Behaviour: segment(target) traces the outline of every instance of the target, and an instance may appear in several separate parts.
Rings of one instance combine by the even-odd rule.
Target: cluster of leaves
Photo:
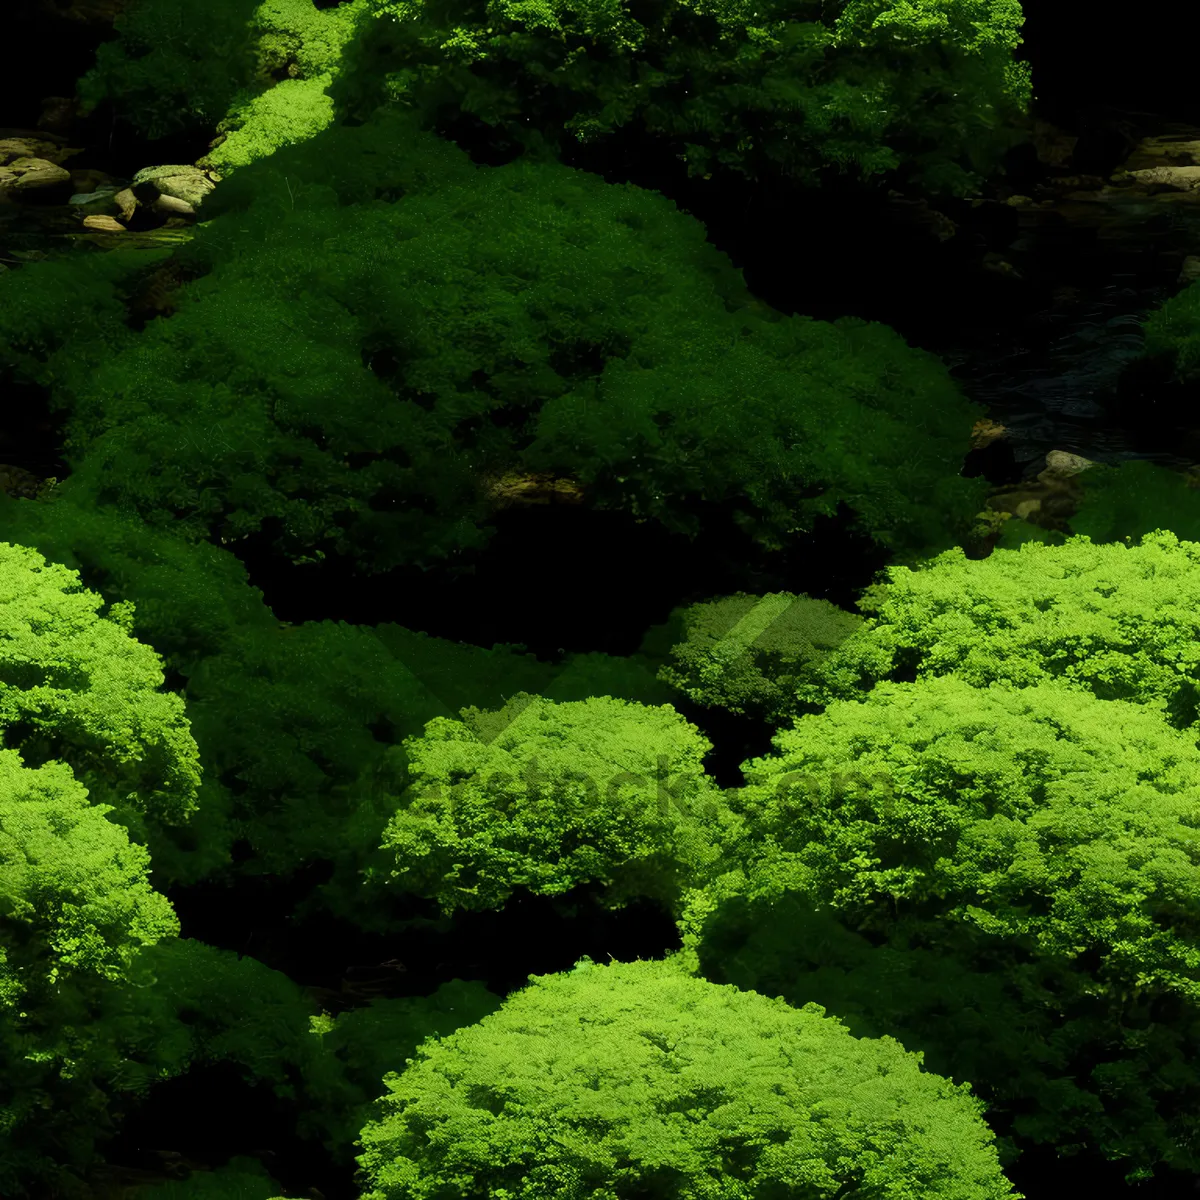
[[[899,569],[862,606],[881,615],[868,622],[789,595],[805,645],[821,648],[807,674],[856,687],[776,739],[779,755],[747,764],[748,787],[722,794],[702,772],[708,742],[670,709],[592,695],[585,663],[557,684],[519,657],[451,661],[434,640],[388,626],[374,632],[328,623],[288,630],[254,621],[220,653],[189,659],[188,705],[207,771],[201,802],[246,788],[237,828],[257,830],[257,851],[282,868],[342,840],[347,895],[356,865],[369,856],[383,890],[416,890],[452,910],[501,906],[518,886],[554,895],[591,880],[605,885],[611,904],[649,894],[679,915],[694,985],[732,984],[799,1005],[815,997],[863,1037],[898,1036],[942,1075],[971,1080],[993,1105],[992,1125],[1011,1128],[1002,1146],[1085,1141],[1147,1173],[1158,1160],[1186,1166],[1198,1085],[1191,1075],[1200,984],[1194,842],[1198,772],[1193,732],[1181,732],[1194,717],[1178,697],[1192,679],[1189,581],[1198,549],[1160,532],[1137,546],[1030,546],[983,563],[948,554],[923,571]],[[135,1094],[199,1062],[230,1060],[290,1102],[305,1088],[309,1134],[334,1145],[365,1120],[391,1017],[378,1009],[336,1054],[333,1022],[280,974],[233,954],[175,938],[174,918],[147,885],[148,855],[86,798],[62,762],[31,769],[58,807],[51,824],[69,843],[5,912],[5,960],[37,956],[46,983],[15,968],[5,975],[5,995],[30,1021],[5,1026],[12,1056],[31,1064],[27,1093],[72,1114],[70,1161],[85,1161],[112,1096]],[[52,695],[14,677],[39,655],[60,670],[88,649],[88,680],[104,679],[96,654],[138,661],[125,646],[137,607],[118,604],[98,631],[97,596],[79,602],[73,573],[14,547],[11,614],[27,613],[5,700],[15,715]],[[111,552],[109,582],[153,593],[181,581],[180,611],[151,610],[166,639],[188,606],[246,585],[220,568],[227,555],[180,543],[174,558],[154,562],[160,532],[131,537],[122,559],[90,516],[61,500],[12,503],[48,541],[79,528],[78,554],[99,563]],[[533,684],[580,697],[557,702],[522,692],[502,706],[465,703],[459,721],[427,714],[499,688],[514,666]],[[83,879],[104,891],[119,868],[119,905],[94,894],[86,920],[52,894]],[[733,596],[734,608],[698,607],[728,635],[755,633],[753,598]],[[86,729],[88,704],[56,689],[46,728]],[[268,798],[291,799],[299,827],[312,818],[318,836],[290,834]],[[1071,611],[1089,625],[1088,653],[1064,655]],[[971,654],[971,621],[983,622],[1004,652]],[[88,865],[64,831],[95,819],[79,837],[107,866]],[[68,1058],[79,1093],[45,1076]],[[32,1140],[13,1179],[32,1177],[40,1143]],[[57,753],[87,763],[87,744],[64,737]],[[139,952],[102,969],[121,938]],[[119,787],[153,794],[152,781],[133,776]],[[226,601],[214,620],[255,611]],[[171,727],[175,705],[142,719]],[[682,613],[672,635],[696,649]],[[412,1048],[415,1018],[392,1036]],[[918,683],[888,682],[898,670],[917,673]],[[49,579],[53,602],[30,597]],[[95,1042],[78,1041],[81,1012]],[[248,695],[260,725],[244,720]]]
[[[289,85],[326,75],[337,62],[364,6],[361,0],[322,12],[304,0],[134,0],[112,22],[117,38],[99,45],[93,66],[76,82],[81,115],[88,115],[104,102],[112,103],[114,112],[151,140],[214,125],[222,132],[240,129],[279,77]],[[235,144],[217,158],[232,165],[245,159],[246,149]],[[297,118],[295,109],[272,111],[284,129]],[[298,89],[284,86],[285,93],[294,101]]]
[[[94,1019],[122,1054],[113,1059],[106,1085],[125,1096],[144,1097],[155,1080],[177,1075],[197,1064],[233,1063],[249,1085],[267,1085],[277,1098],[298,1102],[300,1136],[322,1139],[340,1160],[351,1161],[353,1141],[381,1087],[380,1079],[393,1063],[405,1061],[426,1036],[446,1034],[498,1008],[501,1001],[478,983],[453,981],[428,997],[373,1000],[368,1006],[333,1017],[321,1011],[307,990],[253,958],[192,939],[169,936],[140,952],[124,981],[105,990]]]
[[[873,537],[898,549],[927,551],[951,544],[981,505],[985,484],[956,471],[975,413],[941,363],[882,326],[849,318],[833,323],[753,316],[738,271],[705,240],[703,227],[661,196],[555,165],[520,162],[484,172],[459,151],[391,112],[362,127],[330,130],[246,170],[215,194],[215,215],[180,254],[193,280],[179,294],[175,316],[117,336],[107,357],[90,340],[60,344],[35,367],[69,415],[67,442],[77,503],[116,506],[190,538],[229,542],[268,528],[279,551],[300,562],[332,551],[353,555],[366,570],[443,562],[488,540],[488,473],[512,469],[576,475],[600,506],[617,507],[694,534],[696,499],[728,504],[752,537],[775,547],[845,502]],[[42,282],[28,270],[0,282],[20,314]],[[94,270],[104,256],[86,256],[75,265],[82,278]],[[41,315],[70,324],[69,300]]]
[[[85,114],[105,101],[152,139],[208,123],[227,136],[205,162],[229,171],[329,123],[335,106],[346,114],[367,112],[382,100],[398,100],[420,113],[427,129],[451,104],[500,129],[526,149],[561,154],[564,138],[591,142],[632,124],[667,138],[693,175],[728,168],[752,179],[786,174],[816,186],[828,168],[868,177],[899,169],[927,190],[963,195],[998,165],[1004,152],[1023,136],[1012,119],[1025,114],[1033,92],[1029,64],[1012,60],[1023,18],[1018,0],[919,0],[895,8],[878,0],[852,0],[800,12],[779,1],[657,5],[636,14],[606,4],[427,2],[423,0],[360,0],[319,11],[304,0],[135,0],[114,22],[118,38],[103,45],[78,87]]]
[[[430,1035],[443,1039],[501,1006],[478,985],[459,984],[446,995],[380,1004],[336,1020],[320,1013],[301,987],[255,960],[184,938],[169,903],[149,885],[150,856],[101,805],[93,805],[63,760],[30,769],[13,749],[2,754],[4,882],[0,1036],[17,1079],[15,1106],[6,1110],[5,1191],[20,1196],[32,1180],[68,1182],[70,1169],[86,1166],[111,1114],[155,1084],[206,1063],[233,1061],[249,1084],[268,1083],[278,1100],[304,1104],[303,1132],[347,1153],[348,1135],[367,1126],[380,1076]],[[429,841],[469,864],[483,884],[474,901],[501,903],[516,884],[551,893],[593,878],[615,883],[609,898],[680,891],[702,880],[715,859],[714,841],[740,842],[741,831],[699,765],[710,744],[670,709],[630,705],[604,697],[559,704],[521,693],[497,711],[465,707],[462,722],[434,719],[419,743],[409,738],[416,784],[453,783],[453,804]],[[144,695],[135,676],[157,657],[128,636],[133,607],[116,605],[108,620],[94,616],[100,597],[79,590],[75,574],[26,548],[10,547],[6,595],[13,648],[4,697],[8,711],[30,713],[41,699],[48,729],[63,725],[62,755],[89,761],[89,743],[68,736],[83,729],[102,742],[106,715],[121,726],[106,733],[116,761],[138,760],[133,729],[147,747],[168,737],[179,715],[178,696]],[[823,1022],[876,1088],[881,1052],[905,1083],[890,1103],[904,1106],[913,1153],[896,1160],[894,1119],[869,1129],[882,1097],[858,1096],[825,1134],[823,1178],[843,1168],[845,1138],[855,1138],[859,1168],[871,1176],[945,1180],[950,1169],[954,1196],[1006,1195],[988,1130],[962,1089],[919,1072],[916,1058],[882,1043],[867,1053],[832,1022]],[[378,670],[379,646],[364,660],[349,627],[324,624],[301,633],[294,664],[277,655],[274,667],[291,673],[273,694],[278,701],[296,693],[267,742],[283,746],[285,730],[302,746],[301,680],[340,660],[351,705],[359,682]],[[16,679],[22,667],[47,661],[110,700],[105,676],[128,676],[130,702],[91,712],[86,692]],[[488,766],[532,766],[541,752],[546,788],[518,798]],[[783,1169],[736,1134],[712,1165],[751,1158],[764,1175]],[[395,852],[413,826],[402,804],[381,847],[420,872],[426,859]],[[697,1072],[706,1060],[751,1062],[745,1049],[720,1050],[723,1035],[715,1025],[697,1052]],[[651,998],[668,1022],[690,1021],[709,984],[691,979],[678,1014]],[[206,658],[198,668],[197,720],[203,727],[205,691],[223,668]],[[249,783],[263,793],[280,784],[269,757]],[[625,1173],[678,1171],[632,1152]],[[152,777],[130,779],[131,798],[156,795]],[[776,1007],[753,1041],[796,1015]],[[339,733],[344,740],[367,720],[369,698]],[[622,785],[600,799],[586,781],[611,777]],[[806,1061],[829,1063],[827,1052],[808,1050]],[[653,992],[625,984],[618,990],[627,997]],[[227,735],[244,716],[229,713],[223,726]],[[252,705],[267,712],[272,696],[265,691]],[[875,1165],[869,1147],[887,1131]],[[232,747],[235,761],[251,757],[247,748]],[[584,1010],[595,1012],[595,999],[580,994]],[[778,1119],[800,1119],[789,1103]],[[829,1088],[812,1083],[814,1102]],[[628,1104],[624,1124],[639,1124]],[[595,1046],[594,1030],[579,1045]]]
[[[604,696],[558,704],[522,692],[493,713],[464,708],[461,721],[433,719],[421,737],[405,740],[411,784],[383,833],[382,848],[395,857],[387,878],[398,880],[398,887],[438,900],[443,910],[500,908],[518,886],[536,894],[560,895],[593,880],[606,886],[606,902],[616,908],[636,897],[652,897],[672,909],[681,891],[704,878],[725,839],[736,839],[736,828],[700,762],[712,744],[668,705],[652,707]]]
[[[696,894],[681,923],[689,961],[707,977],[799,1003],[815,999],[846,1018],[861,1035],[891,1034],[925,1055],[931,1070],[971,1082],[993,1106],[993,1126],[1007,1117],[1018,1143],[1086,1144],[1131,1166],[1131,1178],[1150,1176],[1157,1161],[1194,1171],[1200,1077],[1200,857],[1200,763],[1193,735],[1171,729],[1152,707],[1096,698],[1059,681],[977,686],[946,675],[878,685],[861,701],[837,701],[775,736],[776,754],[746,763],[747,786],[727,797],[746,822],[739,867]]]
[[[889,567],[887,582],[866,589],[857,606],[874,617],[842,643],[822,664],[821,679],[798,687],[800,698],[819,705],[838,698],[859,698],[879,681],[954,675],[979,688],[1000,680],[1023,686],[1056,679],[1105,700],[1120,699],[1153,706],[1177,729],[1197,728],[1200,707],[1200,544],[1180,541],[1172,532],[1158,531],[1143,537],[1138,545],[1094,544],[1081,535],[1058,546],[1030,542],[1015,550],[997,550],[986,560],[969,560],[960,549],[944,552],[920,569]]]
[[[159,692],[164,680],[159,654],[130,635],[131,606],[113,605],[105,618],[98,615],[103,598],[82,588],[76,573],[28,548],[0,542],[0,727],[6,748],[19,752],[28,769],[54,761],[70,762],[95,803],[118,812],[123,823],[140,831],[144,822],[179,825],[194,812],[200,779],[199,757],[180,697]]]
[[[506,1196],[525,1200],[602,1195],[712,1196],[869,1193],[963,1200],[1020,1200],[1000,1171],[994,1145],[969,1088],[930,1075],[894,1039],[858,1040],[817,1004],[795,1009],[762,996],[688,977],[671,963],[644,961],[598,966],[583,958],[570,973],[536,977],[494,1014],[423,1047],[402,1074],[387,1073],[380,1117],[363,1128],[360,1160],[370,1183],[363,1200],[412,1200],[433,1194]]]
[[[864,620],[826,601],[786,592],[756,596],[742,592],[682,609],[682,636],[671,649],[670,661],[659,670],[658,677],[676,687],[695,702],[762,719],[777,727],[804,711],[796,695],[801,683],[821,680],[821,665],[829,653],[861,626]]]
[[[134,338],[126,323],[126,303],[140,278],[171,256],[170,249],[153,250],[119,250],[87,256],[86,268],[81,268],[79,256],[52,258],[38,264],[36,271],[9,271],[4,274],[0,345],[0,367],[20,381],[43,386],[52,398],[68,362],[58,354],[70,345],[69,366],[84,374]]]
[[[0,1057],[4,1064],[4,1097],[0,1107],[0,1193],[16,1196],[31,1180],[56,1174],[89,1161],[98,1132],[109,1128],[105,1098],[96,1091],[95,1080],[114,1053],[104,1032],[90,1017],[107,981],[122,979],[138,948],[179,931],[171,905],[148,883],[149,853],[131,842],[125,829],[107,819],[110,806],[93,804],[65,762],[51,762],[35,768],[25,766],[15,750],[0,750]]]
[[[8,274],[0,284],[0,367],[46,388],[68,415],[72,477],[54,502],[0,502],[5,527],[118,600],[102,620],[65,573],[18,549],[8,563],[12,656],[0,658],[0,795],[0,1057],[15,1070],[15,1101],[0,1114],[0,1191],[17,1193],[55,1158],[84,1163],[112,1102],[201,1062],[229,1060],[304,1109],[303,1129],[344,1159],[359,1128],[372,1200],[483,1188],[528,1200],[627,1186],[674,1195],[804,1187],[988,1200],[1009,1195],[978,1103],[885,1035],[900,1036],[946,1074],[979,1082],[1017,1143],[1085,1141],[1146,1171],[1159,1160],[1193,1168],[1200,961],[1195,838],[1197,643],[1187,578],[1200,551],[1161,533],[1139,547],[1033,546],[977,564],[954,552],[869,594],[868,623],[803,596],[735,597],[695,608],[663,678],[702,702],[798,720],[739,793],[721,793],[702,771],[708,741],[654,696],[646,668],[585,655],[553,679],[527,658],[329,623],[279,629],[222,542],[264,530],[296,561],[344,552],[368,569],[446,562],[487,540],[486,476],[509,468],[576,475],[599,502],[693,533],[696,499],[729,503],[751,536],[776,548],[845,502],[873,538],[907,556],[943,548],[981,505],[984,483],[957,475],[974,414],[941,364],[877,325],[755,315],[737,272],[668,201],[554,165],[562,133],[587,141],[633,123],[674,140],[690,168],[819,180],[822,169],[907,170],[930,190],[965,191],[1012,140],[1000,123],[1028,102],[1028,67],[1010,61],[1021,17],[1015,0],[851,0],[805,22],[773,2],[627,12],[603,6],[353,3],[320,13],[299,0],[133,3],[79,89],[87,107],[106,99],[153,136],[224,117],[210,162],[230,171],[180,260],[192,277],[173,316],[136,333],[123,322],[129,287],[170,252],[99,255]],[[548,895],[599,881],[613,905],[652,895],[680,917],[686,948],[676,963],[615,964],[537,980],[502,1004],[476,985],[330,1018],[278,971],[186,939],[148,873],[188,881],[221,868],[238,836],[280,874],[316,856],[338,860],[326,904],[387,929],[381,895],[412,890],[453,910],[500,907],[518,887]],[[483,117],[534,153],[487,172],[422,130],[448,104]],[[332,118],[375,87],[410,105],[350,128]],[[136,631],[186,677],[193,743],[154,658]],[[196,810],[189,831],[159,825]]]
[[[353,71],[378,73],[386,96],[411,105],[428,120],[451,103],[529,149],[561,156],[566,139],[591,142],[632,126],[666,138],[694,176],[728,168],[752,180],[789,175],[815,187],[829,168],[868,177],[899,168],[927,190],[963,195],[999,164],[1002,154],[1022,136],[1012,120],[1027,110],[1033,92],[1029,64],[1012,60],[1023,18],[1018,0],[920,0],[895,6],[874,0],[796,6],[776,0],[646,5],[635,11],[603,2],[430,3],[425,0],[368,0],[376,22],[348,52]]]
[[[165,529],[149,527],[132,513],[75,502],[74,489],[69,479],[52,494],[35,502],[0,494],[0,525],[9,541],[37,550],[47,559],[75,571],[86,588],[106,597],[110,604],[122,603],[126,627],[141,641],[153,646],[172,672],[189,676],[204,659],[227,650],[234,635],[275,629],[278,624],[257,588],[250,584],[245,566],[228,550],[200,541],[182,539]]]
[[[87,1167],[128,1101],[199,1063],[236,1062],[249,1083],[269,1082],[278,1097],[295,1100],[304,1091],[309,1134],[339,1140],[345,1157],[393,1050],[402,1060],[431,1028],[445,1033],[500,1003],[477,985],[460,985],[447,996],[407,1001],[403,1011],[319,1020],[311,997],[285,976],[249,958],[178,936],[181,928],[169,901],[152,886],[147,836],[155,848],[155,871],[173,863],[162,831],[190,817],[207,823],[201,862],[211,867],[216,788],[200,779],[199,760],[215,775],[226,761],[215,749],[240,729],[245,738],[224,750],[243,763],[255,758],[248,738],[282,753],[262,759],[252,781],[260,797],[302,773],[306,724],[320,743],[371,761],[365,744],[379,699],[357,700],[356,682],[369,679],[398,706],[407,698],[399,677],[378,673],[384,653],[367,632],[327,624],[306,627],[294,643],[285,632],[270,628],[294,653],[275,656],[280,685],[251,695],[259,724],[246,723],[246,692],[217,719],[219,689],[205,684],[190,712],[208,745],[201,755],[179,696],[160,691],[164,679],[156,651],[131,637],[135,605],[121,600],[100,617],[101,597],[81,587],[77,573],[25,546],[0,544],[0,816],[0,1049],[5,1064],[4,1102],[0,1109],[0,1192],[19,1197],[31,1187],[71,1190],[73,1172]],[[111,556],[112,579],[126,572],[150,594],[168,578],[206,585],[209,598],[221,588],[199,548],[187,573],[183,545],[167,562],[130,570],[145,545],[132,537],[126,560]],[[297,789],[314,795],[362,765],[336,760],[321,780],[299,779]],[[306,696],[302,680],[319,693],[331,663],[341,661],[347,693]],[[25,503],[61,531],[69,505]],[[90,515],[79,514],[82,553],[89,558],[98,548]],[[238,646],[242,654],[269,646],[261,630]],[[329,822],[319,828],[333,845],[352,840]],[[339,704],[346,707],[346,721],[328,723]],[[250,661],[244,678],[252,685],[257,665]],[[262,739],[272,715],[281,727]]]
[[[1142,354],[1146,360],[1165,362],[1171,369],[1174,380],[1178,382],[1188,379],[1194,381],[1200,368],[1200,288],[1196,281],[1164,301],[1149,314],[1142,324],[1145,336]]]
[[[87,1161],[96,1131],[106,1125],[105,1106],[93,1083],[113,1053],[103,1035],[88,1019],[106,983],[123,978],[140,948],[179,931],[173,908],[148,884],[150,854],[129,835],[147,822],[181,823],[194,811],[199,780],[198,755],[179,697],[158,692],[164,679],[156,652],[130,637],[125,608],[99,618],[100,597],[81,589],[77,575],[26,547],[0,543],[0,799],[0,1048],[5,1066],[4,1102],[0,1109],[0,1191],[12,1195],[28,1178]]]
[[[304,1087],[312,1102],[303,1110],[297,1131],[302,1135],[320,1137],[329,1153],[339,1162],[353,1163],[355,1143],[368,1119],[376,1114],[384,1076],[410,1060],[424,1040],[442,1038],[493,1013],[502,1006],[503,1000],[476,981],[452,980],[427,997],[376,998],[364,1007],[352,1009],[332,1018],[325,1014],[310,1019],[311,1030],[320,1037],[322,1057],[315,1065],[316,1072],[304,1078]]]

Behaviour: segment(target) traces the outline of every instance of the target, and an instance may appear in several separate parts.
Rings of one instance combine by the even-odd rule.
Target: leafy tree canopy
[[[1194,735],[1171,729],[1153,707],[1096,697],[1058,680],[982,684],[947,675],[907,684],[881,682],[860,701],[838,701],[775,735],[776,753],[744,764],[748,785],[725,795],[746,823],[735,866],[685,899],[685,961],[711,978],[800,1002],[817,1000],[854,1023],[855,1033],[895,1035],[909,1049],[926,1051],[932,1069],[975,1086],[1009,1115],[1017,1143],[1087,1144],[1146,1173],[1161,1160],[1193,1171],[1200,1053],[1200,762]]]
[[[797,1011],[778,1001],[688,977],[667,963],[644,961],[597,966],[584,958],[569,973],[531,978],[530,984],[476,1024],[423,1046],[405,1071],[386,1075],[379,1117],[363,1129],[359,1160],[369,1181],[363,1200],[415,1200],[419,1197],[485,1195],[523,1200],[573,1200],[587,1196],[721,1197],[865,1192],[894,1199],[916,1195],[961,1200],[1020,1200],[1000,1171],[991,1135],[968,1088],[922,1072],[919,1058],[889,1038],[859,1040],[816,1004]]]
[[[824,600],[783,592],[758,596],[742,593],[684,607],[682,611],[683,639],[671,647],[671,660],[659,670],[658,677],[678,688],[696,703],[721,707],[736,713],[756,715],[778,725],[799,712],[796,692],[802,680],[819,681],[821,664],[828,654],[862,625],[864,620]]]
[[[385,830],[382,848],[395,857],[390,876],[401,888],[437,899],[444,909],[499,907],[519,885],[536,894],[559,895],[582,883],[597,881],[607,885],[609,903],[616,907],[635,896],[657,897],[670,906],[683,885],[696,882],[717,856],[719,842],[738,833],[700,762],[712,744],[668,705],[648,706],[605,697],[558,704],[520,693],[498,711],[464,710],[461,722],[438,717],[428,723],[423,737],[404,740],[413,782]]]
[[[1001,680],[1023,685],[1056,679],[1105,699],[1122,699],[1155,706],[1178,729],[1197,723],[1200,680],[1200,543],[1181,541],[1170,531],[1158,531],[1144,535],[1138,544],[1094,544],[1083,535],[1056,546],[1032,541],[1015,550],[998,549],[985,560],[969,560],[961,549],[948,550],[919,568],[889,567],[887,581],[866,589],[858,607],[874,617],[821,662],[819,680],[798,685],[799,698],[819,705],[835,698],[860,697],[879,680],[953,675],[977,687]]]

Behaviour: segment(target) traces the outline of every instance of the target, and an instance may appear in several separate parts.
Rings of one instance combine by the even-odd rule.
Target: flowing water
[[[1200,440],[1174,426],[1153,430],[1126,428],[1111,412],[1121,370],[1140,355],[1144,343],[1143,320],[1183,286],[1177,281],[1185,256],[1200,253],[1200,206],[1168,197],[1110,196],[1083,215],[1099,234],[1093,238],[1082,236],[1080,226],[1030,228],[1009,246],[1006,257],[1023,276],[1052,282],[1057,290],[1055,302],[1036,311],[1014,312],[1012,322],[982,330],[970,343],[925,345],[943,358],[968,395],[988,407],[990,417],[1006,427],[1015,459],[1036,474],[1047,450],[1066,450],[1109,465],[1138,458],[1181,469],[1200,459]]]

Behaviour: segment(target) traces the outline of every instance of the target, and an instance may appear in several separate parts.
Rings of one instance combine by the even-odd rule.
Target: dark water
[[[1109,465],[1140,458],[1173,468],[1184,468],[1200,458],[1200,440],[1195,447],[1174,427],[1131,430],[1113,414],[1117,385],[1123,369],[1140,355],[1144,344],[1143,320],[1182,288],[1177,281],[1184,256],[1200,251],[1200,210],[1192,206],[1166,211],[1154,202],[1134,201],[1120,205],[1118,236],[1104,237],[1062,253],[1050,233],[1023,235],[1009,250],[1007,258],[1024,275],[1067,287],[1083,276],[1077,302],[1013,314],[1012,322],[984,329],[969,343],[925,345],[943,358],[967,395],[986,406],[992,419],[1005,426],[1017,463],[1027,464],[1027,474],[1040,470],[1048,450],[1066,450]]]

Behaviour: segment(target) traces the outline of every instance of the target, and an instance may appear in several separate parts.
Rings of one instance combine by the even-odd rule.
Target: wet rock
[[[997,513],[1006,513],[1046,529],[1068,532],[1067,521],[1074,514],[1083,495],[1082,487],[1075,477],[1094,465],[1093,461],[1065,451],[1053,450],[1045,455],[1046,466],[1034,479],[1014,488],[1002,488],[988,499],[988,508]]]
[[[64,201],[73,189],[71,172],[62,165],[63,161],[81,152],[79,148],[65,146],[65,139],[56,139],[34,131],[0,130],[0,197],[9,202],[51,203]]]
[[[1137,181],[1152,195],[1164,190],[1189,191],[1200,186],[1200,164],[1186,166],[1161,166],[1131,171],[1127,171],[1127,176]]]
[[[191,165],[164,165],[144,168],[135,174],[131,186],[138,201],[165,212],[192,215],[221,178],[219,173]]]
[[[497,477],[485,480],[485,489],[493,505],[498,508],[556,504],[581,504],[584,498],[583,486],[571,477],[562,477],[547,473],[531,473],[509,472]]]
[[[125,227],[111,216],[100,214],[93,214],[84,218],[83,225],[86,229],[114,232],[125,232]]]
[[[36,499],[45,495],[52,490],[57,483],[56,479],[45,479],[35,475],[23,468],[7,464],[0,464],[0,492],[16,498]]]
[[[131,188],[125,188],[114,194],[113,199],[119,210],[120,219],[127,222],[131,219],[138,206],[137,198]]]
[[[91,168],[72,169],[70,173],[75,193],[79,195],[90,193],[113,182],[107,173]]]
[[[1069,478],[1082,472],[1093,466],[1095,462],[1080,455],[1058,450],[1052,450],[1045,455],[1046,467],[1037,477],[1039,481],[1047,482]]]
[[[82,152],[81,148],[67,146],[66,139],[45,132],[5,128],[0,130],[0,160],[6,161],[20,157],[28,157],[42,159],[57,165]]]
[[[44,159],[25,156],[12,159],[5,163],[3,170],[0,174],[0,186],[5,185],[14,190],[46,188],[71,182],[70,172],[64,168]]]

